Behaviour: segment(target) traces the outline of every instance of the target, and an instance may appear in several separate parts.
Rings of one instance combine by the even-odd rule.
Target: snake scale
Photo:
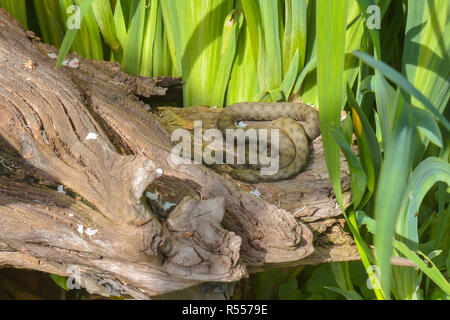
[[[236,126],[236,122],[242,120],[265,121],[272,121],[270,127],[265,127],[268,129],[279,129],[279,150],[280,154],[279,163],[279,169],[274,175],[262,175],[260,168],[249,166],[237,166],[230,172],[233,178],[252,183],[276,181],[281,180],[288,179],[300,173],[304,166],[306,165],[309,154],[309,144],[308,140],[313,141],[320,133],[319,115],[316,109],[308,105],[299,103],[244,102],[234,104],[229,106],[222,111],[217,121],[217,127],[225,138],[227,129],[243,129]],[[303,126],[296,121],[304,121]],[[242,130],[248,130],[248,128]]]

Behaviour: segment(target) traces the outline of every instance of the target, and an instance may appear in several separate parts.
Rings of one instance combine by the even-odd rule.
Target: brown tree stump
[[[200,120],[212,127],[220,110],[201,107],[183,109],[169,108],[146,110],[138,97],[150,103],[180,99],[181,79],[132,77],[121,72],[119,64],[85,60],[76,55],[69,55],[79,59],[79,68],[62,67],[55,71],[55,61],[48,53],[58,53],[53,47],[40,43],[31,33],[26,31],[4,11],[0,8],[0,265],[31,269],[67,276],[75,269],[80,273],[81,285],[91,292],[107,295],[113,293],[126,294],[136,298],[146,298],[195,286],[207,282],[235,282],[252,273],[275,267],[287,267],[335,261],[355,260],[359,258],[351,238],[343,229],[344,221],[333,195],[329,181],[320,138],[314,141],[308,166],[303,173],[291,180],[253,185],[236,181],[205,166],[173,163],[170,156],[170,132],[184,124],[183,119]],[[344,197],[348,200],[350,196],[347,166],[342,158]],[[262,194],[259,198],[249,192],[256,189]],[[148,199],[148,194],[157,196],[157,200]]]

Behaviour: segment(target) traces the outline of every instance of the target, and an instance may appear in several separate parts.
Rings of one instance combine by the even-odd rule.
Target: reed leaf
[[[331,182],[339,204],[343,208],[342,194],[340,180],[340,169],[339,148],[329,130],[340,123],[340,117],[344,99],[344,70],[347,16],[347,12],[348,0],[335,1],[317,0],[317,74],[320,120],[324,152]]]
[[[299,54],[298,70],[303,70],[306,56],[307,32],[307,0],[285,0],[285,23],[282,44],[283,75],[285,76],[289,69],[291,60],[292,62],[295,55]]]
[[[153,54],[155,45],[155,41],[157,28],[158,17],[159,5],[158,1],[150,1],[150,10],[146,10],[146,16],[144,24],[144,33],[141,64],[140,69],[140,75],[145,76],[151,76],[153,73]],[[162,40],[158,40],[161,42],[156,43],[157,50],[161,50],[163,46]]]
[[[12,17],[19,21],[22,26],[26,29],[28,29],[27,13],[26,8],[26,0],[0,0],[0,6],[10,13],[11,13]]]
[[[119,50],[120,43],[116,35],[114,19],[111,6],[109,0],[95,0],[92,4],[92,10],[97,23],[100,30],[106,43],[114,50]]]

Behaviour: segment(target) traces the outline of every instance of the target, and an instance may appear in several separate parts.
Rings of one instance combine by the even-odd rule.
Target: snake
[[[242,128],[237,126],[237,122],[245,120],[254,121],[272,121],[269,127],[264,127],[267,129],[279,129],[279,145],[278,150],[280,154],[279,161],[279,170],[275,173],[271,175],[262,175],[260,167],[248,165],[235,165],[230,174],[232,178],[251,183],[269,182],[289,179],[299,174],[306,165],[309,154],[309,141],[313,140],[320,135],[320,129],[319,114],[317,110],[309,105],[301,103],[279,102],[239,102],[224,108],[215,124],[225,138],[227,129],[237,130],[236,129],[248,130],[255,127]],[[305,124],[301,124],[297,121],[301,121]]]

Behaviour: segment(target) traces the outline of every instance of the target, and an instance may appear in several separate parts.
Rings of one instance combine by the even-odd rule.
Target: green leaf
[[[83,23],[87,31],[88,36],[85,40],[89,41],[90,54],[88,58],[95,60],[103,60],[103,45],[101,37],[98,26],[96,21],[91,6],[87,11],[84,17]],[[81,0],[74,0],[79,7],[81,4]]]
[[[448,282],[439,270],[430,259],[419,251],[415,252],[409,249],[407,245],[399,241],[394,239],[393,244],[394,248],[402,253],[405,257],[409,259],[416,264],[419,269],[423,272],[443,290],[448,294],[450,294],[450,286]],[[377,222],[373,219],[364,214],[362,211],[357,212],[358,225],[366,225],[370,233],[376,234],[377,230]]]
[[[226,105],[230,105],[238,102],[253,101],[259,90],[256,61],[253,50],[254,48],[250,39],[250,29],[248,25],[248,21],[244,21],[243,29],[240,33],[236,54],[231,73],[231,78],[228,84],[226,97],[227,101]],[[238,1],[236,10],[242,10]]]
[[[389,143],[385,152],[385,158],[380,171],[380,175],[375,196],[375,216],[377,220],[377,230],[375,238],[375,242],[378,264],[380,268],[381,286],[385,295],[388,299],[391,287],[391,270],[392,240],[394,233],[395,223],[400,212],[401,203],[406,190],[406,186],[412,165],[414,149],[414,142],[416,131],[414,120],[409,106],[403,101],[399,92],[397,93],[397,111]]]
[[[345,52],[343,82],[345,86],[347,82],[352,86],[358,75],[358,61],[349,53],[357,49],[361,49],[361,41],[363,38],[365,27],[363,20],[356,18],[360,16],[360,9],[356,1],[348,1],[346,17],[347,15],[346,28],[347,28],[345,40]],[[318,105],[318,94],[317,81],[315,78],[316,74],[312,71],[305,79],[301,95],[304,101],[310,104]],[[319,52],[315,44],[308,43],[312,52],[310,60],[314,57],[314,52]],[[314,29],[311,25],[307,26],[311,29],[311,33],[314,34]],[[310,1],[312,7],[316,1]],[[317,23],[317,31],[319,28],[321,24]],[[341,1],[337,1],[337,4],[342,3]],[[345,100],[345,94],[344,96],[344,102]]]
[[[243,23],[243,17],[242,13],[234,9],[226,18],[223,28],[222,46],[221,51],[219,67],[217,73],[223,77],[223,81],[218,81],[214,87],[211,99],[211,104],[221,108],[223,107],[225,100],[225,94],[228,83],[227,79],[229,79],[236,51],[236,48],[240,31]]]
[[[159,42],[155,44],[155,40],[157,28],[159,5],[158,1],[150,1],[150,10],[147,11],[144,26],[144,33],[141,63],[140,75],[147,76],[152,76],[153,66],[153,58],[154,46],[158,51],[163,51],[163,43]]]
[[[300,74],[295,84],[293,91],[293,93],[298,93],[306,77],[312,70],[316,69],[317,63],[317,59],[315,53],[314,56],[310,59],[305,67]]]
[[[346,142],[350,145],[353,144],[353,126],[352,117],[351,113],[346,113],[346,114],[345,118],[341,121],[341,125],[340,128],[344,137],[345,137]]]
[[[298,55],[298,65],[295,74],[297,74],[298,70],[302,70],[304,66],[306,53],[307,33],[308,28],[307,25],[307,0],[285,0],[285,26],[282,43],[283,65],[283,71],[285,78],[292,66],[292,62],[290,66],[289,61],[294,61],[296,56]]]
[[[417,230],[418,227],[416,214],[419,210],[421,204],[425,196],[433,186],[440,181],[450,186],[450,164],[439,158],[434,157],[430,157],[421,162],[415,169],[409,178],[407,188],[399,218],[397,225],[396,232],[404,239],[408,239],[411,248],[417,251],[419,242]]]
[[[163,0],[165,1],[158,0],[161,8],[164,24],[165,33],[167,37],[169,47],[169,51],[175,68],[175,75],[182,76],[182,70],[183,70],[181,61],[183,54],[180,43],[181,39],[180,33],[179,20],[177,14],[176,4],[174,0]]]
[[[403,243],[394,239],[394,247],[398,250],[409,259],[415,263],[420,269],[423,272],[437,285],[449,295],[450,293],[450,284],[430,259],[425,255],[419,251],[417,253],[411,250]]]
[[[449,80],[450,66],[449,52],[450,44],[450,38],[448,35],[450,30],[449,13],[450,6],[448,0],[429,0],[425,1],[409,1],[408,6],[402,66],[402,70],[406,77],[413,86],[419,90],[424,97],[442,113],[447,104],[450,94],[450,84]],[[417,105],[421,99],[416,97],[409,102],[413,105]]]
[[[139,75],[141,67],[144,26],[146,11],[145,0],[138,0],[135,5],[133,9],[133,14],[130,22],[130,26],[126,37],[125,44],[123,48],[123,52],[122,69],[129,74],[134,75]]]
[[[421,135],[425,138],[425,137],[435,144],[437,146],[441,148],[443,147],[442,135],[436,122],[432,114],[427,110],[412,106],[412,111],[416,120],[418,130]]]
[[[259,27],[258,27],[261,22],[261,17],[260,10],[256,1],[252,0],[242,0],[240,1],[243,10],[248,31],[248,38],[252,48],[254,61],[256,66],[258,63],[260,35]]]
[[[343,296],[348,300],[363,300],[363,298],[358,292],[354,291],[346,290],[334,287],[329,287],[325,286],[324,288],[335,292]]]
[[[355,154],[346,140],[344,136],[338,128],[334,127],[331,132],[336,142],[342,150],[347,160],[350,171],[350,175],[351,185],[353,204],[354,208],[357,208],[363,198],[366,188],[367,182],[367,178],[363,168],[358,158]]]
[[[236,24],[231,47],[227,45],[227,41],[223,42],[225,20],[233,8],[233,2],[225,0],[211,1],[196,0],[188,1],[167,0],[159,2],[162,9],[165,31],[168,37],[170,50],[172,54],[172,60],[176,63],[177,71],[183,78],[183,102],[185,107],[196,105],[223,105],[223,88],[227,86],[229,79],[229,72],[233,58],[234,45],[237,40],[240,17],[240,13],[235,13]],[[229,19],[230,27],[235,22]],[[223,47],[227,50],[222,52]],[[221,62],[222,58],[226,61]]]
[[[395,83],[401,88],[414,97],[424,105],[443,125],[447,130],[450,130],[450,124],[446,118],[432,105],[430,101],[411,84],[405,77],[395,70],[383,62],[374,59],[374,58],[367,54],[356,50],[353,54],[362,60],[367,64],[381,72],[385,76],[391,80]]]
[[[294,56],[287,72],[286,73],[280,88],[284,93],[284,97],[289,97],[291,94],[292,89],[296,80],[299,64],[299,54],[297,50]]]
[[[300,300],[304,298],[302,293],[301,292],[298,288],[298,283],[296,278],[291,278],[286,282],[281,285],[279,289],[278,296],[280,300]]]
[[[119,41],[122,47],[124,47],[126,43],[127,29],[121,3],[122,3],[122,0],[117,0],[116,5],[114,12],[114,19],[116,34]]]
[[[278,2],[274,1],[256,0],[260,11],[261,22],[259,26],[259,35],[260,39],[259,43],[258,64],[258,71],[260,90],[271,90],[279,88],[282,82],[283,68],[282,70],[281,47],[279,29]]]
[[[50,276],[55,283],[61,288],[66,291],[69,291],[69,289],[67,285],[67,277],[62,276],[50,273],[49,274]]]
[[[28,29],[27,13],[26,8],[26,1],[24,0],[1,0],[0,3],[0,7],[2,7],[11,14],[13,18],[19,21],[22,26],[26,29]]]
[[[155,30],[154,37],[155,37],[153,46],[152,57],[152,76],[161,76],[166,75],[176,76],[175,68],[172,60],[168,42],[167,38],[167,34],[164,29],[162,13],[159,3],[159,1],[153,1],[151,11],[158,3],[158,8],[157,13]],[[144,66],[145,69],[147,61],[144,61]],[[144,55],[148,54],[144,52]]]
[[[375,188],[381,163],[381,155],[377,138],[365,114],[360,107],[349,86],[347,86],[347,100],[352,110],[354,131],[357,139],[357,143],[359,151],[359,155],[361,159],[361,163],[367,175],[367,185],[370,195],[375,191]]]
[[[343,203],[340,179],[340,169],[339,148],[329,130],[340,123],[340,117],[344,99],[344,69],[348,0],[337,1],[317,0],[317,14],[316,18],[317,22],[317,76],[320,120],[324,152],[331,183],[338,202],[343,210]]]
[[[121,44],[117,38],[115,28],[114,18],[109,0],[95,0],[92,4],[92,10],[99,28],[102,34],[105,41],[113,50],[117,50]]]

